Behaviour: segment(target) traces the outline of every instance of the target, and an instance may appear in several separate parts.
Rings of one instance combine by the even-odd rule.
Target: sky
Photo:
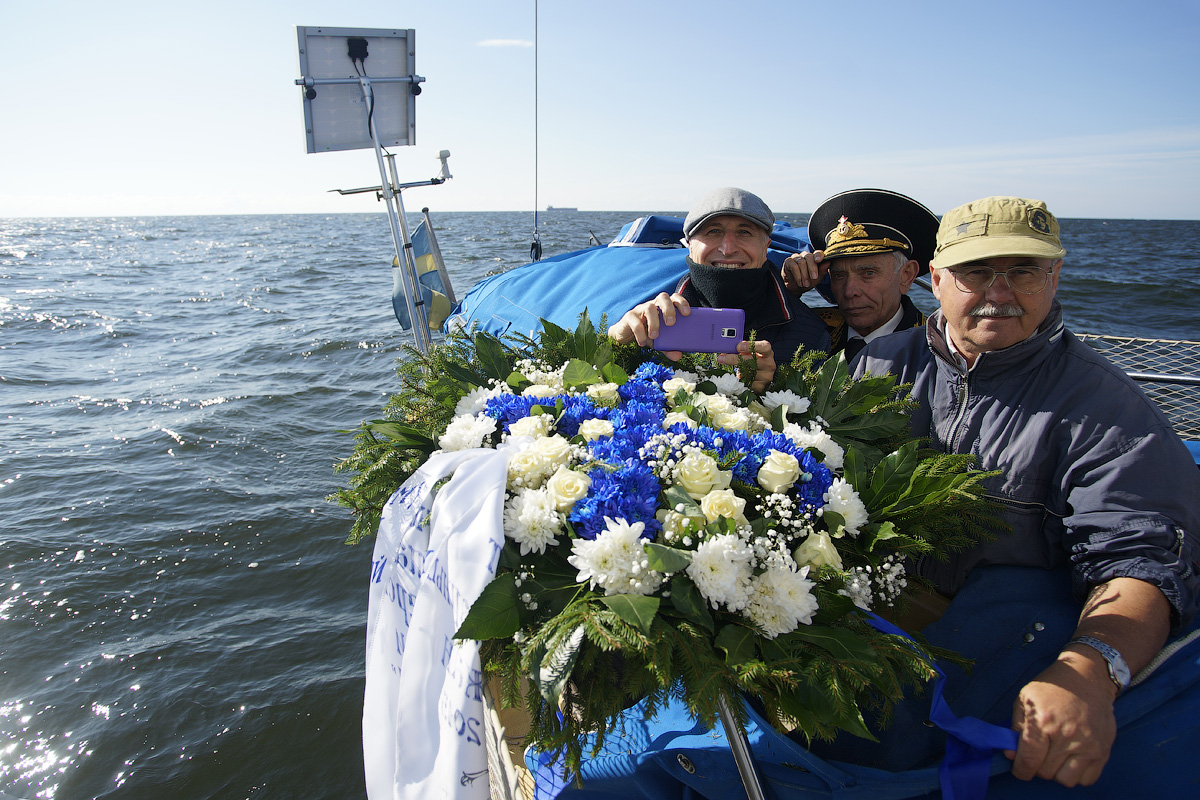
[[[435,177],[439,150],[449,149],[452,181],[403,193],[408,211],[532,210],[554,204],[588,210],[683,211],[714,187],[735,184],[761,195],[777,213],[809,212],[831,194],[862,186],[906,192],[938,213],[978,197],[1005,193],[1041,199],[1060,217],[1200,219],[1200,4],[1194,0],[1007,2],[860,2],[661,0],[437,0],[423,3],[295,0],[207,0],[201,3],[52,0],[0,0],[0,217],[359,212],[384,211],[373,195],[341,196],[328,190],[379,184],[376,159],[370,150],[306,154],[296,26],[415,29],[416,71],[426,79],[416,103],[416,144],[393,149],[402,182]]]

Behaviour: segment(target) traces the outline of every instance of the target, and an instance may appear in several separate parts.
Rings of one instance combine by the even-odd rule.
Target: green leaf
[[[629,377],[626,371],[614,363],[609,362],[604,364],[601,368],[601,373],[606,382],[614,383],[618,385],[622,385],[629,381]],[[611,353],[611,346],[608,351]]]
[[[563,383],[567,388],[580,389],[600,382],[600,373],[592,364],[574,357],[567,364],[563,373]]]
[[[423,432],[415,428],[395,422],[379,421],[381,422],[364,423],[364,427],[375,433],[385,436],[403,446],[418,447],[433,445],[435,440]]]
[[[648,563],[651,569],[664,573],[676,573],[686,568],[692,562],[692,552],[650,542],[645,545],[645,550],[648,557]]]
[[[661,600],[657,597],[638,595],[621,594],[601,597],[600,601],[627,623],[636,627],[644,633],[648,635],[655,616],[658,611]]]
[[[875,652],[862,636],[844,628],[805,626],[801,625],[786,637],[798,639],[818,646],[832,654],[838,660],[874,663],[876,659]]]
[[[879,544],[890,540],[907,538],[900,533],[892,522],[887,521],[882,523],[866,525],[861,531],[858,538],[860,546],[865,548],[866,552],[872,552]]]
[[[473,388],[482,386],[487,383],[487,377],[475,370],[465,365],[452,361],[446,361],[443,367],[446,373],[453,378],[466,384]]]
[[[742,625],[730,624],[722,628],[715,638],[714,642],[717,647],[725,651],[727,665],[736,666],[750,661],[755,658],[755,640],[757,636],[756,632]]]
[[[538,667],[531,678],[539,693],[551,706],[557,707],[563,691],[571,675],[584,639],[585,630],[583,625],[578,625],[567,635],[558,638],[552,650],[540,643],[533,654]]]
[[[673,484],[662,492],[664,498],[667,502],[666,507],[670,510],[678,511],[679,506],[683,507],[682,513],[686,516],[703,516],[699,503],[695,500],[678,484]]]
[[[511,637],[519,629],[518,595],[513,573],[506,573],[493,579],[483,590],[472,606],[454,638],[482,640]]]
[[[488,377],[498,380],[505,380],[512,370],[512,364],[509,360],[502,344],[497,338],[485,333],[477,333],[474,342],[476,358],[480,366]]]
[[[836,535],[838,531],[844,528],[845,520],[843,516],[825,507],[822,511],[822,517],[825,523],[827,529],[831,535]]]
[[[712,615],[705,601],[692,581],[681,574],[677,574],[670,580],[671,598],[672,604],[676,611],[686,620],[698,625],[711,633],[715,627]]]

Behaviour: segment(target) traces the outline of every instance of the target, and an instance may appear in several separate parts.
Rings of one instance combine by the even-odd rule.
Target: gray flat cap
[[[730,187],[723,187],[712,192],[697,203],[688,214],[685,220],[683,231],[684,235],[690,237],[693,231],[713,217],[728,215],[741,217],[762,227],[769,233],[773,228],[775,218],[771,210],[760,197],[740,188]]]

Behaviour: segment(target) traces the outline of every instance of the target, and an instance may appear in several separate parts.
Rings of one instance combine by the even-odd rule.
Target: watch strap
[[[1079,636],[1071,639],[1067,644],[1082,644],[1092,648],[1098,652],[1106,662],[1109,675],[1118,688],[1118,694],[1129,688],[1131,680],[1131,674],[1126,661],[1119,651],[1110,645],[1092,636]]]

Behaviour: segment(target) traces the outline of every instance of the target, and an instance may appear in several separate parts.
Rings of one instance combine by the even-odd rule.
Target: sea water
[[[0,413],[5,424],[0,472],[0,794],[21,798],[361,798],[364,792],[360,729],[369,543],[348,548],[349,513],[323,499],[345,481],[331,467],[352,449],[351,429],[376,415],[395,385],[393,366],[409,339],[396,325],[390,306],[392,245],[383,214],[0,220]],[[1088,332],[1200,340],[1200,221],[1062,220],[1068,254],[1059,292],[1070,328]],[[448,213],[434,216],[439,242],[459,295],[483,275],[527,262],[535,224],[530,213]],[[589,233],[606,242],[640,212],[554,212],[538,214],[538,231],[546,256],[587,246]],[[914,289],[913,298],[927,311],[936,303],[926,292]],[[783,216],[802,226],[806,215]]]

